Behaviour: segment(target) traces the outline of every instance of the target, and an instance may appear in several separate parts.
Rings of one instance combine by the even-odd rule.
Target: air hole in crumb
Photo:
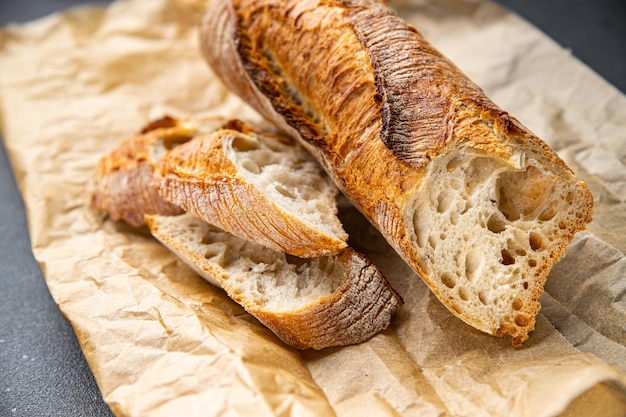
[[[455,303],[456,304],[452,304],[452,307],[453,311],[457,313],[457,314],[461,314],[463,310],[462,309],[459,305]]]
[[[531,232],[529,235],[529,242],[530,246],[533,251],[537,251],[541,249],[543,245],[543,240],[541,235],[535,232]]]
[[[248,159],[248,160],[243,161],[242,166],[246,170],[255,174],[259,174],[261,172],[261,168],[253,161]]]
[[[218,254],[215,251],[211,250],[207,250],[206,252],[205,250],[204,257],[206,259],[210,259],[216,256]]]
[[[524,303],[520,298],[516,298],[513,300],[512,307],[514,310],[518,311],[522,309],[524,305]]]
[[[475,251],[469,251],[466,256],[465,263],[465,271],[468,276],[472,274],[477,271],[480,266],[481,262],[481,257],[479,253]]]
[[[500,174],[496,183],[496,188],[498,195],[498,207],[504,216],[512,222],[524,217],[536,216],[540,209],[546,207],[551,201],[554,191],[554,184],[553,180],[539,169],[530,165],[525,171],[506,171]],[[544,216],[549,217],[550,213],[548,211]]]
[[[461,300],[466,301],[469,299],[470,293],[467,287],[461,286],[459,289],[459,296]]]
[[[516,249],[516,251],[515,251],[518,256],[526,256],[527,253],[526,252],[524,249]]]
[[[276,191],[277,191],[284,196],[292,199],[296,198],[295,194],[293,193],[289,190],[282,186],[282,185],[279,184],[275,186]]]
[[[515,316],[514,321],[517,326],[524,327],[528,325],[529,323],[529,319],[525,316],[520,314]]]
[[[415,210],[413,214],[413,225],[415,237],[415,241],[420,248],[424,247],[426,243],[426,234],[422,230],[422,225],[423,221],[419,215],[419,210]]]
[[[523,281],[523,285],[524,289],[528,289],[529,287],[529,283],[525,281],[524,283]]]
[[[232,147],[237,151],[244,152],[259,149],[260,145],[256,141],[252,140],[247,137],[243,136],[236,136],[232,141]]]
[[[556,209],[556,205],[553,201],[549,206],[544,209],[539,216],[539,220],[542,221],[546,221],[550,220],[555,217],[556,213],[557,213]]]
[[[506,227],[506,223],[498,215],[494,214],[488,219],[487,224],[487,229],[494,233],[500,233],[504,231]]]
[[[446,190],[445,190],[438,196],[437,201],[437,212],[442,213],[446,212],[450,207],[454,201],[456,199],[455,198],[454,194]]]
[[[499,202],[499,208],[500,210],[507,220],[511,221],[515,221],[520,218],[520,214],[516,207],[510,202],[508,197],[506,193],[506,189],[503,187],[498,188]]]
[[[567,229],[567,225],[565,221],[560,221],[558,225],[561,230]]]
[[[566,196],[566,198],[565,199],[568,204],[571,204],[574,200],[574,192],[570,191]]]
[[[466,159],[463,155],[459,155],[449,161],[446,167],[447,171],[452,171],[464,163]]]
[[[442,274],[441,279],[442,283],[447,287],[453,289],[456,285],[456,277],[452,274],[447,272]]]
[[[479,292],[478,295],[479,300],[483,305],[487,305],[488,303],[487,299],[484,293],[483,292]]]
[[[445,233],[441,233],[440,236],[440,240],[442,240],[442,241],[446,239],[446,237],[447,237]]]
[[[501,262],[504,265],[512,265],[515,263],[515,259],[512,255],[507,249],[503,249],[501,252],[502,259]]]
[[[537,266],[537,261],[534,259],[529,259],[528,264],[531,268],[533,268]]]
[[[459,213],[455,211],[452,211],[450,214],[450,222],[453,226],[454,225],[458,224],[460,217]]]
[[[212,242],[212,240],[210,236],[208,235],[204,235],[201,240],[201,243],[206,245],[207,244],[211,244]]]

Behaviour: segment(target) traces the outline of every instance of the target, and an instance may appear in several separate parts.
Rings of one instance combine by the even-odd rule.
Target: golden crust
[[[363,342],[389,326],[393,312],[404,303],[401,296],[395,292],[378,268],[351,248],[347,248],[339,253],[325,258],[325,262],[334,264],[333,268],[341,272],[342,280],[338,288],[328,295],[320,297],[309,304],[290,310],[272,310],[255,301],[254,297],[237,288],[233,281],[236,277],[230,275],[224,267],[206,257],[203,245],[213,243],[208,242],[197,245],[187,236],[181,238],[181,234],[172,234],[164,224],[163,216],[146,215],[146,222],[153,235],[195,269],[199,274],[225,290],[229,297],[238,303],[247,311],[258,319],[288,345],[298,349],[322,349],[335,346],[343,346]],[[185,215],[179,216],[182,227],[189,231],[202,232],[202,227],[187,227]],[[174,217],[165,220],[178,221]]]
[[[480,88],[429,44],[416,29],[401,20],[382,4],[363,0],[216,0],[202,27],[202,45],[207,61],[228,86],[279,127],[298,138],[317,158],[344,192],[380,231],[398,252],[415,270],[449,309],[471,325],[476,325],[471,318],[457,312],[424,270],[422,260],[413,247],[406,211],[409,201],[422,188],[428,164],[453,148],[469,147],[506,163],[521,146],[556,178],[576,182],[571,170],[547,145],[486,97]],[[543,284],[551,266],[563,254],[573,235],[591,221],[593,199],[586,186],[580,182],[577,187],[581,210],[577,219],[560,232],[559,243],[552,248],[547,265],[538,272],[523,311],[504,320],[500,328],[483,330],[499,336],[510,336],[514,345],[519,345],[533,328]]]
[[[133,137],[123,141],[108,154],[101,158],[95,171],[93,179],[94,188],[90,196],[89,206],[92,210],[106,212],[112,220],[122,220],[137,228],[144,225],[144,214],[152,214],[175,215],[184,212],[181,208],[163,199],[151,185],[154,171],[162,156],[169,150],[207,131],[211,132],[221,128],[252,129],[236,119],[229,119],[219,116],[199,118],[176,118],[166,116],[149,122]]]
[[[180,208],[162,199],[156,190],[151,187],[152,175],[161,152],[167,148],[188,140],[192,137],[193,130],[182,121],[167,116],[150,123],[142,129],[141,133],[130,139],[123,141],[114,149],[100,160],[94,175],[95,188],[91,195],[89,206],[93,210],[107,212],[112,220],[123,220],[136,228],[144,225],[143,214],[156,214],[173,215],[183,213]]]
[[[251,128],[240,123],[230,125],[231,129],[222,129],[213,134],[199,137],[169,152],[155,172],[153,184],[163,198],[204,220],[242,238],[259,243],[276,251],[288,253],[295,256],[311,258],[339,252],[347,246],[346,240],[325,233],[313,225],[309,225],[300,218],[297,213],[292,213],[282,208],[272,201],[241,175],[237,168],[224,152],[223,140],[244,132],[248,134],[261,135],[288,144],[282,138],[256,132]]]
[[[315,302],[296,311],[276,313],[267,311],[249,305],[245,308],[266,325],[286,343],[298,349],[321,349],[332,346],[344,346],[359,343],[387,328],[394,310],[403,304],[402,298],[392,288],[376,266],[350,247],[333,257],[333,261],[342,265],[345,271],[345,280],[335,292]]]

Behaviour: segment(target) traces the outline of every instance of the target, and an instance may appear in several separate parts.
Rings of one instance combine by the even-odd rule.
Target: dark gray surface
[[[72,330],[57,308],[50,295],[40,270],[32,255],[28,236],[23,204],[10,171],[3,145],[0,156],[0,256],[0,416],[104,416],[111,415],[102,399],[91,372],[85,361]]]
[[[626,93],[626,0],[497,0],[497,2],[524,17],[564,47],[570,49],[574,55],[623,92]]]
[[[49,292],[39,267],[32,254],[22,198],[17,189],[3,142],[0,148],[0,416],[39,417],[47,416],[88,417],[110,417],[112,413],[102,398],[93,376],[84,358],[72,329],[60,312]],[[24,22],[80,3],[75,0],[28,0],[22,1],[0,0],[0,26],[12,22]]]
[[[111,416],[110,410],[103,401],[71,328],[60,313],[49,293],[40,270],[32,255],[22,200],[16,187],[3,144],[0,153],[0,416]],[[518,12],[543,30],[623,91],[626,91],[626,2],[621,0],[501,0],[500,3]],[[20,1],[0,0],[0,26],[12,22],[22,22],[84,2],[73,0],[32,0]]]

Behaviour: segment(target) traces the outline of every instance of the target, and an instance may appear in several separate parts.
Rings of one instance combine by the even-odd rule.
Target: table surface
[[[3,143],[0,147],[0,297],[0,416],[112,416],[111,412],[102,399],[94,378],[83,356],[71,327],[64,318],[49,293],[40,269],[32,254],[22,198],[17,189]],[[626,3],[620,0],[499,0],[497,2],[516,12],[537,26],[623,92],[626,92]],[[0,1],[0,26],[12,22],[25,22],[82,3],[109,3],[104,0],[30,0],[25,2],[11,1]]]

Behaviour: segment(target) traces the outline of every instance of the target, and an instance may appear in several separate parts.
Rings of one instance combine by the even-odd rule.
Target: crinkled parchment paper
[[[106,401],[118,416],[280,415],[353,416],[485,416],[626,415],[626,257],[626,98],[535,29],[489,2],[466,0],[391,2],[397,10],[486,90],[493,99],[551,144],[590,186],[596,196],[596,218],[586,232],[580,234],[549,277],[536,330],[522,349],[513,349],[508,342],[475,331],[450,314],[353,209],[342,214],[355,245],[377,262],[406,301],[388,330],[365,343],[345,348],[299,352],[288,348],[220,291],[203,281],[143,231],[108,221],[86,209],[87,186],[98,159],[119,141],[132,135],[149,120],[167,114],[175,116],[219,114],[247,118],[258,117],[219,84],[200,56],[196,24],[207,5],[193,0],[126,0],[106,8],[83,8],[0,31],[0,104],[2,133],[26,206],[34,254],[39,261],[53,297],[73,327]]]

